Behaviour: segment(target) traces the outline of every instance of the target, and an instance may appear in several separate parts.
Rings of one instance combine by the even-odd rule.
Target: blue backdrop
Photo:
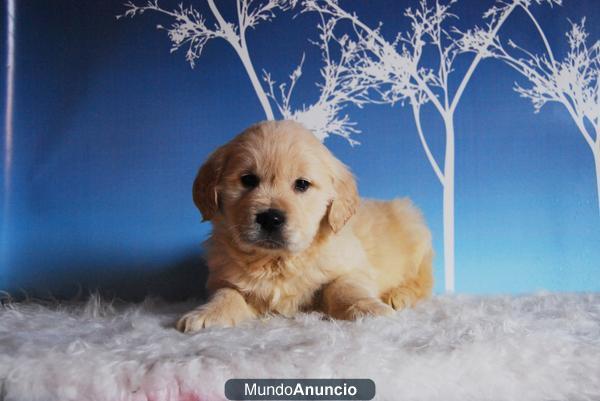
[[[123,297],[137,298],[150,291],[177,298],[196,293],[202,274],[200,244],[211,227],[202,223],[191,199],[191,185],[198,167],[213,149],[265,115],[237,54],[222,38],[209,41],[193,70],[185,59],[185,48],[170,54],[171,41],[156,25],[169,26],[173,19],[150,10],[133,18],[115,19],[128,9],[119,1],[18,1],[15,8],[14,63],[10,58],[6,23],[0,47],[5,63],[14,67],[14,97],[3,96],[3,111],[13,101],[12,124],[4,124],[2,244],[0,289],[71,297],[78,287],[103,288]],[[593,154],[563,104],[549,103],[536,115],[531,102],[512,90],[516,81],[527,87],[526,78],[497,59],[484,59],[475,71],[455,113],[456,142],[455,205],[456,291],[472,293],[518,293],[545,289],[555,291],[600,291],[600,221]],[[339,136],[328,137],[324,143],[354,170],[362,196],[378,198],[410,196],[422,210],[434,236],[437,292],[444,289],[442,189],[419,140],[410,106],[398,102],[394,106],[371,104],[343,109],[362,132],[352,137],[361,143],[355,147]],[[312,104],[318,97],[322,60],[319,48],[308,40],[318,41],[318,13],[301,13],[299,4],[294,10],[275,11],[275,18],[247,31],[249,53],[259,76],[265,69],[277,81],[285,81],[305,54],[303,73],[294,90],[295,105]],[[596,0],[565,0],[563,6],[531,4],[530,11],[536,16],[558,58],[567,55],[570,24],[586,16],[590,47],[600,38],[600,3]],[[372,1],[339,1],[344,9],[355,11],[360,20],[374,28],[382,21],[381,35],[393,42],[397,32],[410,28],[402,10],[415,4],[411,1],[376,0]],[[499,32],[536,54],[545,51],[540,37],[522,9],[514,11]],[[433,152],[443,166],[444,138],[441,118],[429,103],[422,108],[424,128]],[[481,15],[494,1],[461,0],[452,10],[460,18],[450,22],[462,28],[482,23]],[[234,19],[235,1],[217,1],[226,19]],[[474,56],[465,54],[456,65],[458,80]],[[191,4],[213,24],[207,4],[199,0]],[[2,76],[2,94],[8,94],[9,73]],[[178,5],[164,0],[158,5],[170,10]],[[8,21],[8,1],[3,8],[2,21]],[[459,82],[451,80],[450,87],[455,90]]]

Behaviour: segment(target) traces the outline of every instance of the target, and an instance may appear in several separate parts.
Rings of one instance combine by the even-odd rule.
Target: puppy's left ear
[[[212,219],[217,211],[219,206],[218,191],[217,187],[220,181],[226,158],[227,149],[226,145],[219,148],[209,156],[208,160],[202,165],[197,174],[193,184],[193,199],[195,204],[202,214],[203,221],[208,221]]]
[[[333,183],[335,194],[328,211],[328,222],[333,231],[337,233],[355,213],[359,203],[359,197],[354,177],[347,167],[342,163],[335,159],[333,179]]]

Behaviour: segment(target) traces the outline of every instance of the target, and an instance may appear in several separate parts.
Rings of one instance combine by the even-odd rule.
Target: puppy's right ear
[[[217,187],[222,175],[226,158],[226,146],[222,146],[210,155],[207,161],[202,165],[197,174],[193,184],[193,199],[195,204],[201,213],[204,221],[208,221],[212,219],[219,208],[218,189]]]
[[[333,159],[334,165],[333,182],[335,195],[330,205],[328,215],[328,222],[333,231],[337,233],[355,213],[358,207],[360,200],[358,193],[355,179],[349,169],[342,163],[336,159]]]

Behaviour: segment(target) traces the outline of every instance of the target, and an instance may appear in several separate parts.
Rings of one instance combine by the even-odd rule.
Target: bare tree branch
[[[236,0],[237,21],[233,23],[225,20],[214,0],[207,0],[210,11],[216,22],[212,28],[208,26],[204,16],[191,6],[184,7],[181,3],[176,9],[170,10],[160,7],[157,0],[150,0],[144,5],[136,5],[132,0],[125,3],[125,12],[117,17],[117,19],[128,17],[132,18],[149,11],[154,12],[170,17],[174,20],[168,29],[160,25],[157,28],[166,30],[168,36],[172,43],[171,52],[175,52],[185,45],[187,46],[186,59],[192,68],[194,68],[203,51],[204,47],[211,39],[218,38],[224,39],[235,51],[243,65],[264,111],[267,119],[274,119],[274,115],[266,94],[255,71],[247,45],[245,34],[248,28],[255,28],[259,23],[272,20],[275,16],[275,10],[281,10],[286,11],[296,6],[297,0],[268,0],[261,2],[254,0]]]

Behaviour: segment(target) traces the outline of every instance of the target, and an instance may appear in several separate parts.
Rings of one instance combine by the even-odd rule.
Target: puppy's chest
[[[261,313],[275,312],[283,315],[290,316],[302,309],[311,307],[315,293],[329,280],[326,274],[313,263],[294,261],[275,260],[258,267],[253,266],[246,278],[246,282],[243,289],[248,302]]]

